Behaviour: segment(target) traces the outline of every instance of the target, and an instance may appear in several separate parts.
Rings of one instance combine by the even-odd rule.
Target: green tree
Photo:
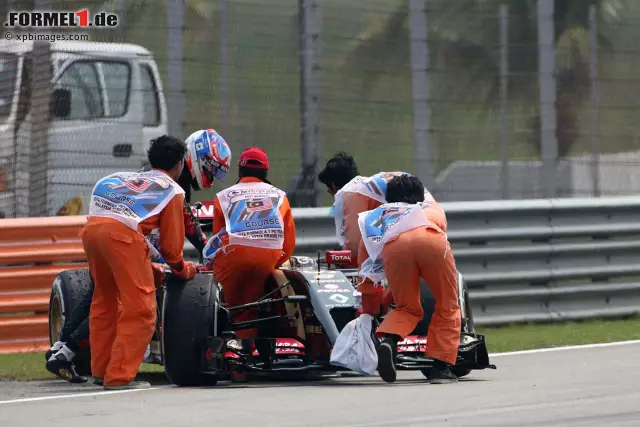
[[[526,109],[534,108],[533,117],[529,124],[532,136],[531,141],[540,154],[539,117],[536,106],[538,97],[537,0],[427,0],[430,57],[432,68],[447,72],[434,90],[453,101],[466,102],[479,101],[486,105],[488,114],[492,114],[499,102],[499,72],[500,68],[499,35],[499,9],[501,4],[507,4],[509,9],[508,53],[509,61],[509,101],[515,108]],[[591,3],[597,6],[599,49],[611,48],[611,41],[625,6],[625,0],[555,0],[555,37],[557,94],[557,133],[560,157],[565,157],[578,138],[577,127],[579,110],[588,96],[589,71],[588,12]],[[408,0],[397,1],[392,13],[375,21],[358,37],[344,62],[345,67],[366,70],[362,78],[362,89],[365,95],[369,93],[382,75],[410,66],[408,11]]]

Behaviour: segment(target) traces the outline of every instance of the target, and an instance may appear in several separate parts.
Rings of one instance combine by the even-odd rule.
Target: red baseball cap
[[[240,156],[238,166],[250,168],[263,169],[269,169],[269,162],[267,154],[261,149],[257,147],[253,147],[243,151]],[[250,160],[253,163],[249,163]]]

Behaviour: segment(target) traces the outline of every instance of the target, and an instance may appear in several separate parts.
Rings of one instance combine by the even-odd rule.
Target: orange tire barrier
[[[0,354],[41,351],[44,352],[49,348],[48,327],[48,313],[28,316],[4,317],[0,317]]]
[[[53,280],[59,272],[69,269],[78,269],[87,268],[86,257],[78,234],[86,220],[86,216],[66,216],[59,217],[0,219],[0,354],[21,352],[44,351],[49,348],[48,315],[49,299]]]

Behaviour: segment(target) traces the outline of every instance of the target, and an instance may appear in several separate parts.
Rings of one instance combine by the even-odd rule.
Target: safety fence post
[[[427,187],[431,187],[433,176],[433,162],[435,158],[429,133],[431,117],[430,104],[429,69],[428,29],[427,18],[427,0],[409,0],[409,10],[411,61],[413,108],[414,158],[415,172]]]
[[[590,89],[591,124],[592,128],[591,133],[592,165],[593,197],[601,197],[599,160],[600,152],[600,132],[598,102],[598,75],[597,68],[598,64],[597,57],[598,52],[597,17],[597,7],[593,4],[589,6],[589,67]]]
[[[314,207],[320,205],[321,195],[316,178],[319,171],[319,164],[321,155],[319,113],[319,75],[320,71],[319,60],[319,43],[321,23],[320,16],[320,3],[316,0],[299,0],[300,36],[300,66],[301,72],[300,76],[301,82],[300,106],[301,112],[301,138],[302,176],[306,178],[300,185],[298,190],[305,195],[303,205]]]
[[[500,5],[500,119],[501,141],[501,177],[502,199],[510,199],[509,161],[509,139],[508,116],[508,87],[509,81],[508,48],[508,25],[509,17],[507,4]]]
[[[558,156],[558,143],[556,133],[556,81],[554,15],[554,0],[538,0],[537,7],[538,46],[539,68],[540,118],[540,127],[542,171],[542,181],[543,197],[551,198],[556,196],[556,164]]]
[[[167,93],[168,127],[169,133],[178,136],[182,135],[182,130],[185,114],[185,97],[183,81],[183,65],[184,55],[183,42],[184,20],[184,0],[167,0],[166,4],[167,12],[167,41],[166,45],[167,53]]]
[[[30,144],[29,167],[29,216],[35,217],[46,216],[48,212],[47,190],[48,184],[48,140],[50,117],[50,103],[52,91],[51,54],[51,43],[47,41],[35,41],[32,54],[32,72],[31,100],[32,122]]]

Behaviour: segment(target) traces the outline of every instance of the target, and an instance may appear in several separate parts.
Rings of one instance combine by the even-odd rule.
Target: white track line
[[[622,341],[603,343],[581,345],[569,346],[555,347],[536,349],[497,353],[490,353],[489,357],[495,357],[517,355],[533,354],[550,352],[572,350],[589,349],[594,348],[619,346],[640,344],[640,340],[630,340],[626,341]]]
[[[65,399],[85,397],[98,396],[113,394],[121,394],[125,393],[147,391],[165,388],[175,387],[171,385],[165,386],[157,386],[145,389],[116,390],[112,391],[104,391],[84,393],[80,393],[63,395],[47,396],[28,398],[15,399],[13,400],[0,401],[0,404],[22,403],[40,401],[48,400]]]

